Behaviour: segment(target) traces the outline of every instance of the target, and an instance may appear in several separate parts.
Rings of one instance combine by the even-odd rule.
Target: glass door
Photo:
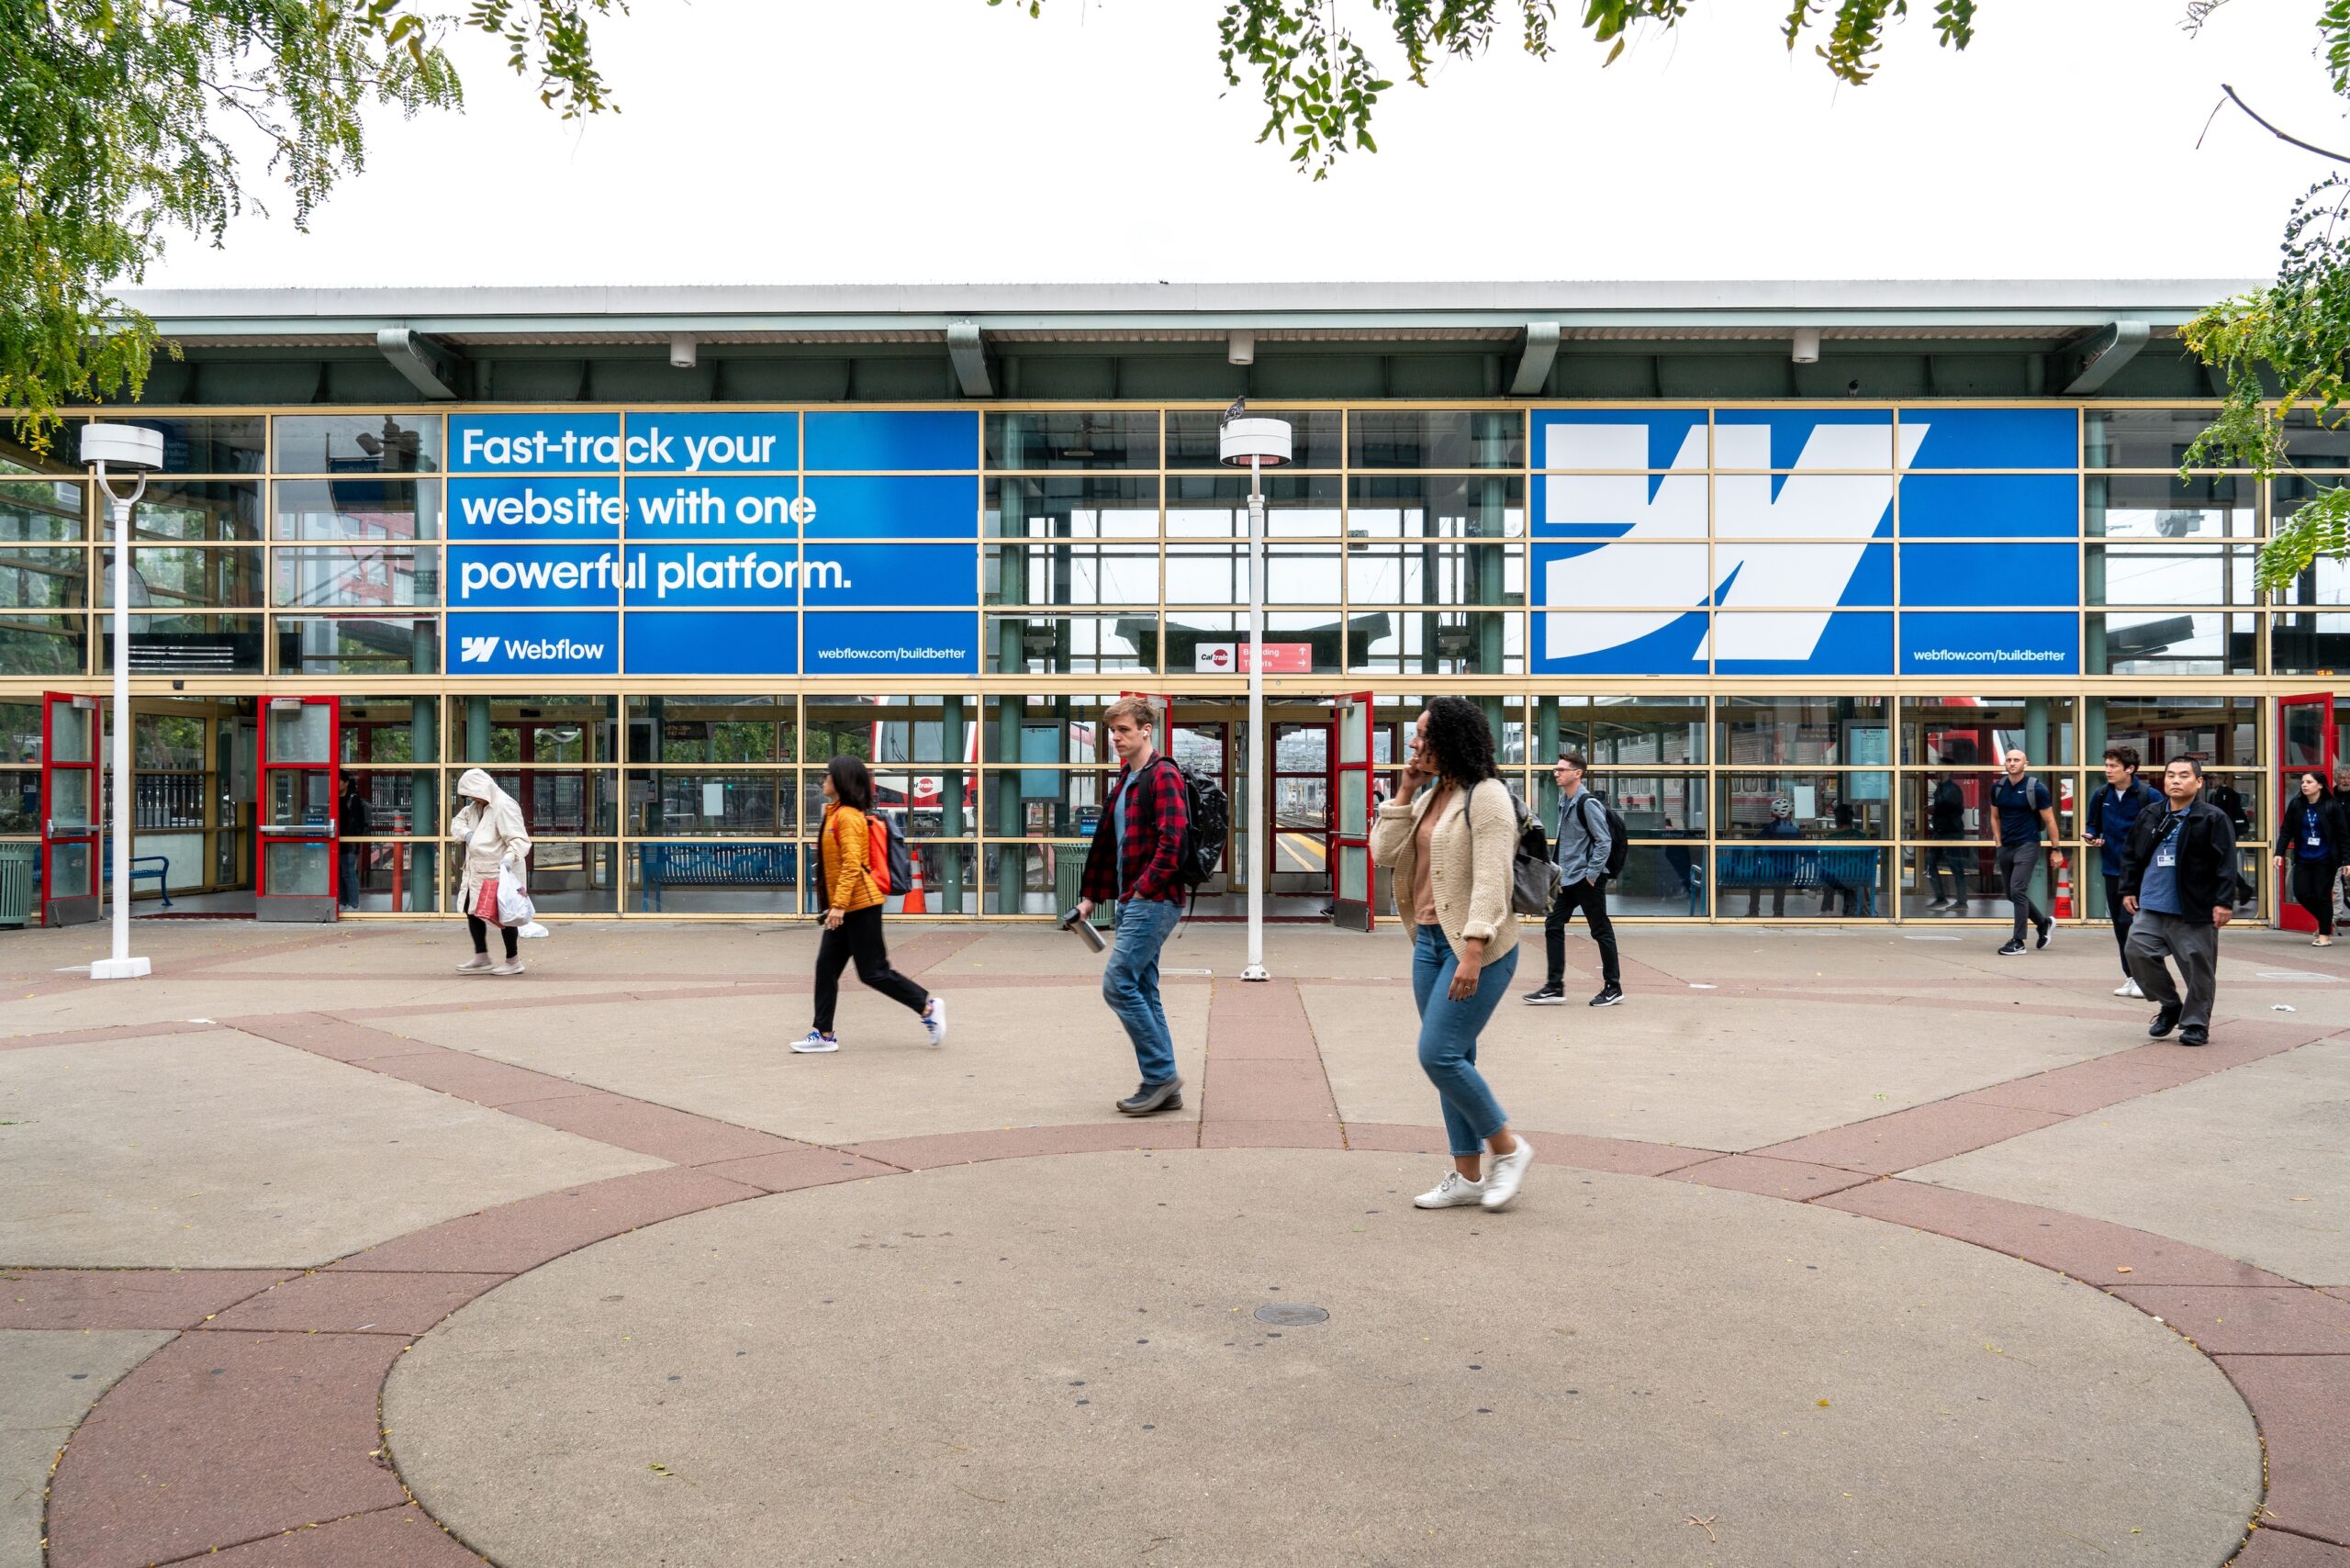
[[[1369,840],[1372,790],[1375,698],[1369,692],[1339,699],[1333,709],[1332,792],[1332,922],[1340,928],[1366,932],[1375,928],[1374,886]]]
[[[1272,722],[1272,819],[1268,853],[1269,893],[1305,896],[1326,895],[1330,889],[1330,856],[1334,844],[1329,801],[1332,780],[1331,724],[1326,721],[1308,723]]]
[[[100,913],[100,812],[98,756],[100,702],[96,698],[49,692],[42,697],[42,739],[39,782],[41,833],[41,906],[43,925],[70,925],[95,922]]]
[[[339,700],[334,698],[266,698],[259,731],[256,915],[261,921],[330,922],[337,918],[339,750]]]
[[[2280,698],[2277,703],[2279,815],[2298,794],[2301,774],[2317,770],[2331,788],[2339,749],[2333,693],[2321,692]],[[2291,898],[2289,884],[2279,884],[2275,892],[2277,927],[2290,931],[2315,932],[2315,922]]]

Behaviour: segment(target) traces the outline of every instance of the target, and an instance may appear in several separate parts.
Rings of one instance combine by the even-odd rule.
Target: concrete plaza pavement
[[[228,1568],[394,1564],[1095,1563],[2134,1563],[2350,1568],[2350,1462],[2337,1426],[2350,1377],[2350,966],[2281,933],[2230,931],[2210,1047],[2148,1042],[2102,929],[2068,927],[2047,952],[1998,959],[1994,932],[1723,927],[1628,930],[1625,1007],[1503,1008],[1482,1060],[1539,1160],[1512,1213],[1412,1209],[1445,1165],[1433,1094],[1417,1069],[1404,938],[1275,927],[1270,985],[1242,985],[1237,928],[1189,925],[1164,960],[1186,1108],[1140,1123],[1115,1115],[1133,1060],[1094,991],[1100,961],[1055,931],[895,924],[898,964],[949,1000],[950,1039],[931,1051],[911,1014],[849,983],[837,1056],[799,1058],[814,936],[804,926],[564,924],[511,980],[453,975],[463,934],[445,925],[152,923],[137,933],[156,976],[102,986],[75,974],[104,934],[37,930],[0,940],[0,1567],[218,1562]],[[1592,983],[1593,949],[1577,937],[1569,991]],[[1539,980],[1539,933],[1522,950],[1519,991]]]

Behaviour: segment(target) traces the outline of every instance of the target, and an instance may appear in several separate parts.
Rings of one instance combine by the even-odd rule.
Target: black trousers
[[[1545,924],[1547,985],[1557,986],[1563,983],[1565,969],[1565,925],[1579,910],[1583,913],[1601,956],[1604,981],[1608,987],[1620,984],[1617,946],[1611,920],[1606,907],[1606,890],[1587,880],[1561,887],[1548,913]]]
[[[476,954],[487,954],[488,924],[477,915],[468,914],[467,923]],[[504,952],[509,961],[518,956],[517,928],[509,926],[501,926]]]
[[[925,1011],[930,999],[926,990],[890,968],[883,929],[884,906],[877,905],[845,913],[838,929],[823,929],[817,954],[814,986],[814,1026],[820,1033],[833,1033],[841,975],[853,959],[860,982],[920,1014]]]
[[[2331,936],[2333,933],[2333,885],[2340,869],[2335,863],[2324,860],[2311,861],[2295,858],[2291,865],[2291,891],[2294,899],[2316,922],[2320,935]]]
[[[2131,975],[2127,956],[2127,945],[2134,916],[2124,906],[2120,890],[2121,882],[2119,876],[2109,876],[2105,879],[2105,889],[2109,918],[2121,958],[2121,966],[2125,976]]]

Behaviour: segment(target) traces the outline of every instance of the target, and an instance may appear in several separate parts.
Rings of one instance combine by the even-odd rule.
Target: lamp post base
[[[95,960],[90,965],[90,977],[94,980],[114,980],[147,977],[152,973],[151,960],[143,956],[125,958]]]
[[[1268,969],[1263,964],[1251,964],[1245,966],[1239,977],[1243,981],[1269,982],[1271,977]]]

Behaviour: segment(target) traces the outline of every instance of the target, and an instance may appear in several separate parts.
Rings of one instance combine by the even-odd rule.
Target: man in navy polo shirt
[[[1997,875],[2013,907],[2012,938],[1997,951],[2003,957],[2024,953],[2026,923],[2036,928],[2038,948],[2049,946],[2054,922],[2032,902],[2031,890],[2041,855],[2041,834],[2044,826],[2052,847],[2051,863],[2061,869],[2066,863],[2064,854],[2052,846],[2061,841],[2048,788],[2030,773],[2027,757],[2020,748],[2009,748],[2005,755],[2003,774],[1991,793],[1999,818],[2000,840],[1995,862]]]

